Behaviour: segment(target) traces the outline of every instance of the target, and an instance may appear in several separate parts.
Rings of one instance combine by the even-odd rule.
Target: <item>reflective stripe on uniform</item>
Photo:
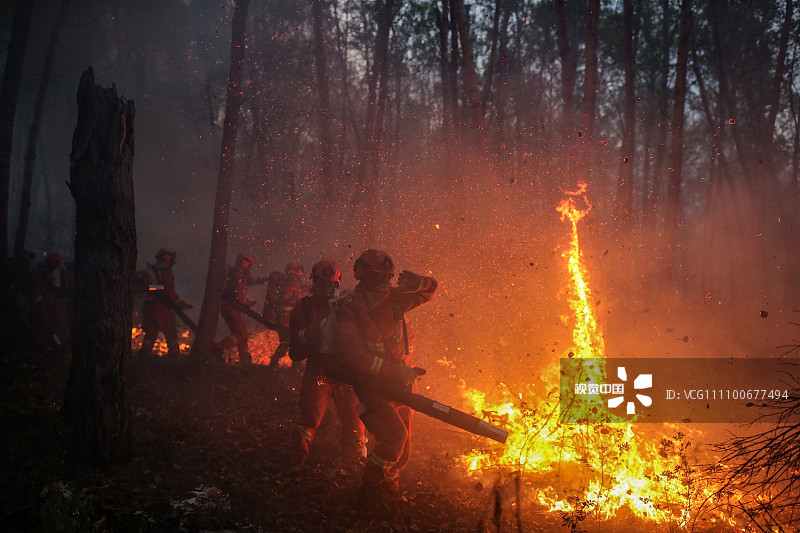
[[[368,350],[377,352],[381,352],[387,350],[384,342],[380,341],[375,343],[368,342],[366,343]],[[395,333],[390,339],[396,343],[400,342],[403,336],[402,329],[398,329]]]
[[[373,452],[368,455],[368,460],[380,468],[385,471],[393,467],[397,463],[394,461],[388,461],[384,460],[378,456]]]
[[[301,344],[306,344],[307,342],[305,338],[306,330],[307,329],[301,329],[298,333],[298,337]]]
[[[382,358],[375,356],[371,368],[369,372],[370,375],[377,375],[381,368],[384,361]]]
[[[293,425],[292,428],[305,440],[309,442],[313,441],[314,429],[308,428],[298,425]]]
[[[397,480],[399,476],[399,471],[395,469],[391,469],[387,471],[384,473],[385,480],[390,481]]]

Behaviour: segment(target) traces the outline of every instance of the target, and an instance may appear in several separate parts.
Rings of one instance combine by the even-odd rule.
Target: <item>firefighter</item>
[[[276,326],[280,342],[271,358],[269,366],[273,368],[277,368],[279,360],[287,354],[290,344],[289,321],[291,311],[305,294],[306,288],[301,281],[304,271],[302,264],[298,261],[291,261],[286,265],[284,272],[274,271],[269,275],[263,312],[263,317],[267,320],[273,322]]]
[[[67,340],[69,333],[67,314],[68,292],[68,276],[60,253],[55,252],[45,254],[44,261],[31,275],[31,296],[39,311],[38,315],[50,342],[56,346],[61,346],[63,341]]]
[[[319,352],[321,340],[321,324],[330,312],[328,300],[336,296],[340,284],[341,270],[337,263],[324,258],[313,266],[311,275],[312,295],[303,297],[293,309],[290,316],[290,344],[289,355],[293,361],[307,360],[300,392],[299,404],[301,413],[298,423],[293,426],[292,443],[295,465],[302,465],[307,459],[315,434],[326,412],[329,402],[333,400],[342,428],[341,450],[344,458],[362,461],[366,456],[366,446],[365,429],[357,411],[358,400],[351,386],[332,381],[325,375],[323,355]]]
[[[359,282],[352,293],[339,300],[335,318],[335,330],[333,334],[335,346],[331,370],[362,379],[415,391],[414,383],[418,375],[412,367],[412,347],[409,342],[405,313],[430,300],[438,287],[435,279],[405,270],[398,277],[398,287],[390,287],[390,280],[394,275],[394,265],[389,255],[381,250],[369,249],[362,253],[354,264],[354,276]],[[361,417],[367,429],[375,438],[376,444],[369,454],[364,470],[361,494],[364,505],[387,504],[397,491],[399,474],[409,461],[412,429],[412,410],[408,407],[391,401],[356,386],[355,391],[360,402]]]
[[[142,315],[142,327],[144,335],[140,352],[141,356],[150,356],[159,332],[163,333],[168,350],[167,357],[174,358],[180,356],[180,349],[174,312],[167,302],[160,299],[167,299],[177,308],[181,310],[191,309],[192,306],[184,302],[177,294],[175,288],[174,274],[172,269],[176,262],[176,252],[168,248],[160,248],[155,256],[156,263],[147,265],[154,278],[155,284],[164,286],[160,296],[146,299],[143,304]]]
[[[254,262],[253,256],[246,253],[241,253],[237,256],[235,266],[228,268],[228,276],[222,292],[220,312],[230,330],[231,334],[213,345],[213,352],[217,358],[221,358],[222,352],[228,348],[237,347],[239,360],[242,367],[249,367],[252,363],[248,345],[248,332],[242,316],[241,310],[237,308],[236,304],[248,307],[255,305],[255,300],[249,300],[247,296],[247,285],[262,284],[268,279],[264,277],[252,278],[250,272],[250,267]]]

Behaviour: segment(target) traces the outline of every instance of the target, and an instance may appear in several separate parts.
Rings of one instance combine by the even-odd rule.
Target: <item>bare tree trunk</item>
[[[75,265],[75,301],[72,334],[73,355],[65,397],[64,414],[70,430],[70,452],[80,459],[109,464],[128,457],[131,451],[131,417],[127,379],[131,353],[130,330],[133,306],[131,286],[137,258],[132,165],[134,150],[134,104],[118,97],[115,87],[104,89],[96,84],[91,67],[82,76],[78,92],[78,123],[74,134],[70,165],[70,189],[76,205]]]
[[[482,116],[485,116],[492,85],[497,59],[497,54],[499,34],[499,25],[502,8],[502,0],[495,0],[493,19],[493,23],[491,33],[491,43],[490,52],[484,77],[484,84],[481,104]]]
[[[681,0],[680,27],[672,119],[672,135],[670,151],[670,170],[667,194],[667,202],[665,222],[665,233],[667,237],[667,257],[673,257],[676,252],[677,234],[678,228],[682,223],[679,217],[681,206],[681,193],[682,175],[684,111],[687,88],[687,70],[692,22],[692,0]]]
[[[764,128],[763,137],[760,141],[762,155],[767,167],[767,172],[769,176],[776,176],[776,172],[772,155],[772,145],[774,133],[776,117],[779,109],[781,92],[786,64],[785,66],[788,48],[789,36],[792,25],[793,5],[793,0],[787,0],[784,21],[782,27],[778,53],[768,107],[768,117]]]
[[[442,10],[436,10],[437,26],[439,30],[439,38],[438,42],[440,59],[439,57],[441,81],[442,113],[442,126],[445,136],[449,137],[452,126],[452,117],[450,96],[451,94],[449,85],[450,81],[448,71],[449,73],[448,49],[447,45],[448,37],[449,13],[449,4],[448,0],[441,0]]]
[[[333,139],[331,131],[331,120],[329,86],[325,46],[325,35],[323,23],[323,3],[327,3],[327,0],[314,0],[312,4],[315,62],[317,78],[318,109],[320,124],[320,165],[323,193],[330,200],[337,196],[333,179],[332,164],[332,157]]]
[[[196,338],[190,356],[197,362],[207,361],[210,357],[210,351],[217,329],[222,288],[226,278],[226,264],[228,229],[239,115],[242,98],[243,65],[244,61],[247,17],[250,0],[237,0],[232,21],[231,51],[225,113],[215,205],[207,278]]]
[[[790,106],[793,125],[793,133],[792,140],[793,144],[791,170],[792,184],[793,182],[791,200],[795,201],[800,190],[800,163],[800,96],[792,90],[790,97]]]
[[[719,116],[715,115],[711,107],[711,103],[697,58],[696,50],[692,50],[692,67],[696,78],[704,112],[709,129],[709,136],[712,140],[711,145],[712,160],[718,163],[718,167],[722,177],[724,177],[726,182],[731,179],[731,171],[727,159],[725,141],[725,137],[719,127],[721,120]],[[714,182],[714,177],[719,175],[719,173],[711,172],[711,181]]]
[[[719,0],[709,0],[710,14],[709,18],[714,46],[714,56],[720,92],[719,96],[725,107],[725,112],[728,117],[739,117],[740,115],[736,99],[733,94],[728,79],[728,69],[724,54],[728,47],[723,41],[723,37],[726,33],[721,26],[722,15],[719,8]],[[744,175],[746,184],[750,187],[753,181],[754,170],[751,161],[751,155],[743,138],[739,127],[731,128],[738,161]]]
[[[486,132],[481,102],[476,69],[468,27],[464,10],[463,0],[453,0],[452,4],[454,21],[458,29],[462,51],[466,81],[467,97],[474,129],[477,135],[478,144],[480,149],[486,149]]]
[[[0,216],[3,220],[0,224],[0,254],[5,258],[8,254],[8,228],[10,175],[14,125],[20,86],[23,72],[24,62],[34,0],[18,0],[15,7],[2,84],[0,88]]]
[[[453,5],[456,0],[448,0],[450,17],[450,46],[451,52],[449,66],[449,77],[450,81],[449,86],[451,93],[450,101],[452,105],[452,118],[454,127],[460,131],[460,128],[465,122],[459,103],[459,89],[458,72],[461,61],[461,57],[457,25],[453,15],[454,11]]]
[[[508,44],[508,31],[507,31],[510,14],[508,9],[504,9],[502,15],[502,19],[500,27],[499,50],[500,60],[497,65],[498,71],[497,75],[498,79],[496,91],[496,110],[497,114],[496,131],[496,142],[498,146],[498,151],[502,149],[506,146],[506,141],[505,130],[507,117],[506,113],[507,103],[507,96],[506,86],[508,82],[508,68],[507,64]]]
[[[27,234],[32,194],[34,163],[36,159],[36,149],[41,125],[45,99],[47,94],[59,34],[64,22],[66,13],[71,0],[63,0],[56,17],[50,36],[43,66],[43,70],[37,95],[31,124],[27,141],[27,147],[24,162],[24,171],[21,198],[21,203],[14,248],[15,256],[24,249]]]
[[[634,15],[633,0],[623,0],[623,57],[625,76],[625,92],[623,126],[623,131],[620,158],[618,190],[618,216],[625,220],[631,219],[633,215],[633,169],[635,154],[636,107],[635,92],[635,72],[634,68],[635,60],[633,20]]]
[[[363,142],[357,173],[354,205],[364,207],[366,216],[362,217],[364,237],[369,245],[373,245],[375,240],[375,228],[377,212],[377,177],[379,169],[379,149],[382,135],[386,93],[388,89],[386,74],[388,70],[388,56],[389,36],[393,19],[394,0],[385,0],[380,3],[376,12],[377,28],[375,39],[375,49],[372,67],[368,80],[368,89]],[[354,217],[357,210],[353,210]]]
[[[580,171],[587,177],[591,175],[592,169],[593,145],[592,147],[598,88],[599,84],[598,61],[598,48],[600,9],[600,0],[589,0],[589,10],[586,33],[585,56],[585,74],[581,129],[582,133],[582,145]]]
[[[575,66],[574,59],[568,36],[565,12],[565,0],[553,0],[556,22],[557,43],[559,52],[561,71],[561,85],[562,107],[561,117],[565,146],[568,150],[572,145],[574,130],[573,112],[574,107],[573,96]]]
[[[658,108],[658,120],[656,140],[654,143],[655,151],[652,176],[652,187],[648,194],[648,209],[645,214],[654,221],[658,213],[664,187],[664,176],[667,147],[667,135],[669,120],[669,75],[670,51],[672,39],[671,29],[671,20],[669,8],[669,0],[662,0],[661,5],[662,10],[661,25],[661,43],[659,71],[659,87],[657,96]]]

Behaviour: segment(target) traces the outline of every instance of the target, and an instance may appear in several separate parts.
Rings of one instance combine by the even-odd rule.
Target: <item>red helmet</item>
[[[322,259],[313,266],[311,275],[312,279],[315,277],[325,280],[339,283],[341,276],[341,269],[335,261],[327,259]]]
[[[162,260],[162,256],[168,255],[170,259],[165,259],[165,261],[175,261],[177,256],[175,250],[167,248],[160,248],[155,255],[156,262]]]
[[[368,249],[359,256],[354,265],[354,270],[355,278],[359,280],[368,272],[376,272],[384,275],[390,278],[394,273],[394,265],[390,256],[385,251],[373,249]]]
[[[254,261],[254,257],[252,255],[245,253],[239,253],[236,258],[236,263],[237,265],[243,261],[246,261],[253,265]]]
[[[291,273],[297,273],[302,274],[304,271],[302,264],[298,261],[294,260],[287,263],[284,272],[288,274]]]

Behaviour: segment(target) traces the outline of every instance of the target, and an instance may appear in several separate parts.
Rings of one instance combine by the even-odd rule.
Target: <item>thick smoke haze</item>
[[[433,369],[426,384],[454,396],[461,381],[484,388],[503,380],[515,386],[536,381],[539,369],[568,352],[573,321],[567,303],[569,283],[562,254],[571,233],[555,209],[564,192],[586,180],[592,211],[578,226],[598,318],[613,356],[775,356],[778,346],[793,343],[798,293],[795,250],[787,248],[786,220],[753,220],[742,187],[729,186],[712,200],[702,147],[689,137],[683,215],[672,273],[664,274],[664,226],[618,223],[614,211],[619,140],[615,121],[603,114],[597,139],[598,170],[588,177],[575,172],[576,152],[560,149],[544,120],[556,86],[548,85],[522,103],[542,119],[518,126],[518,137],[530,136],[529,150],[501,162],[461,145],[444,148],[437,101],[425,93],[436,86],[437,67],[430,64],[399,112],[405,116],[386,143],[392,146],[379,179],[374,227],[365,228],[365,214],[354,204],[356,155],[340,152],[342,195],[332,200],[321,196],[316,159],[314,76],[307,14],[280,2],[258,2],[251,7],[249,62],[229,234],[228,259],[245,250],[255,256],[254,273],[262,276],[296,258],[307,268],[324,255],[342,262],[343,287],[353,287],[352,262],[366,246],[387,249],[398,267],[436,276],[442,287],[435,300],[409,317],[418,337],[420,363]],[[38,147],[30,229],[25,248],[41,253],[57,251],[71,259],[74,209],[68,188],[70,142],[76,119],[75,95],[80,74],[91,65],[102,86],[116,85],[119,95],[136,103],[136,150],[134,164],[139,268],[143,268],[161,246],[177,249],[176,282],[178,293],[199,312],[207,267],[220,148],[233,2],[192,0],[125,3],[108,0],[87,0],[72,3],[59,41]],[[59,2],[46,0],[36,4],[15,129],[9,231],[12,242],[18,214],[23,150],[47,39]],[[349,96],[349,106],[364,106],[366,86],[357,81],[364,71],[357,58],[348,72],[358,93]],[[345,106],[339,125],[350,136],[359,130]],[[767,191],[769,202],[787,188],[785,178]],[[4,17],[2,38],[7,43],[11,16]],[[267,125],[260,134],[253,129],[259,116]],[[251,297],[263,302],[263,287],[256,287]],[[634,202],[643,207],[644,199],[637,191]],[[400,39],[407,26],[396,29]]]

